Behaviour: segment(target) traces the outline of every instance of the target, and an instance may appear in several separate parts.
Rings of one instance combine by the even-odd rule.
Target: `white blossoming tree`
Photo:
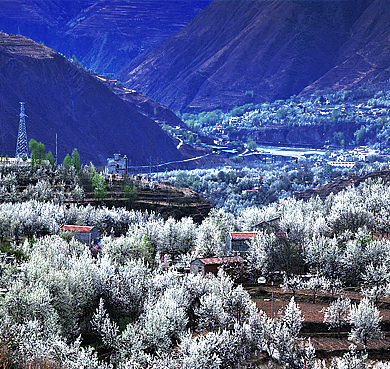
[[[329,326],[329,329],[333,328],[337,328],[338,336],[340,336],[340,332],[342,327],[348,324],[348,315],[351,304],[350,299],[346,298],[339,298],[336,300],[332,301],[328,307],[324,311],[324,318],[323,322]]]
[[[348,318],[350,323],[352,326],[349,338],[354,341],[363,343],[366,348],[367,343],[370,339],[379,338],[382,336],[380,325],[382,318],[378,309],[374,305],[368,298],[363,298],[358,305],[352,305],[350,311]]]

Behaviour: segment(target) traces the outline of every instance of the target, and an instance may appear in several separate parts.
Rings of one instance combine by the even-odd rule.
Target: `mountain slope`
[[[47,149],[55,153],[55,135],[58,134],[58,155],[60,160],[76,146],[83,162],[92,161],[97,164],[106,164],[106,158],[118,151],[129,156],[129,165],[148,164],[151,159],[155,162],[163,162],[182,158],[177,150],[175,142],[163,132],[157,124],[134,109],[95,77],[69,62],[67,59],[48,48],[21,36],[0,33],[0,154],[14,156],[18,126],[19,101],[24,101],[27,115],[26,122],[28,139],[33,138],[44,143]]]
[[[362,14],[350,30],[350,36],[340,51],[340,55],[336,65],[323,76],[305,89],[302,94],[309,94],[318,89],[324,89],[328,87],[338,90],[343,89],[348,89],[354,86],[366,83],[374,83],[386,80],[390,78],[390,36],[389,19],[390,15],[388,11],[390,4],[389,0],[377,0],[372,3]]]
[[[387,41],[390,31],[386,26],[390,13],[383,11],[388,0],[375,0],[317,1],[311,0],[273,1],[237,1],[215,0],[185,28],[162,44],[132,61],[118,76],[129,88],[137,89],[174,110],[209,110],[217,108],[227,109],[244,103],[287,98],[299,93],[356,54],[356,50],[366,50],[365,42],[371,38],[373,43],[377,42],[375,50],[377,57],[381,61],[380,49]],[[352,83],[359,82],[354,75],[360,73],[362,66],[352,60],[341,75]],[[341,76],[336,73],[319,86],[336,85]],[[365,30],[366,25],[370,27],[370,31]]]
[[[106,76],[96,76],[101,81],[113,92],[133,108],[142,114],[151,119],[161,126],[165,123],[172,127],[179,126],[188,129],[187,125],[174,113],[169,109],[163,105],[156,102],[145,95],[137,91],[125,88],[122,84],[118,84],[116,80],[113,80]]]
[[[26,36],[36,41],[41,42],[68,57],[76,56],[83,66],[98,73],[116,73],[132,59],[151,46],[164,40],[184,27],[199,11],[207,6],[212,0],[73,0],[1,0],[0,27],[3,31]]]

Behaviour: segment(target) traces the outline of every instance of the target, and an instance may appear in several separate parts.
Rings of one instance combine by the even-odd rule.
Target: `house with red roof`
[[[64,232],[74,232],[74,238],[78,240],[79,242],[87,245],[91,245],[95,243],[95,241],[99,240],[100,236],[100,232],[99,231],[96,227],[92,226],[69,225],[65,225],[61,227],[61,231]]]
[[[226,242],[225,247],[227,255],[245,255],[245,253],[249,252],[250,241],[258,235],[258,232],[229,232],[226,238]]]
[[[217,275],[219,268],[225,266],[233,267],[243,263],[245,261],[239,256],[223,256],[225,257],[200,258],[195,260],[191,262],[190,269],[191,273],[200,274],[204,276],[208,273],[211,273]]]

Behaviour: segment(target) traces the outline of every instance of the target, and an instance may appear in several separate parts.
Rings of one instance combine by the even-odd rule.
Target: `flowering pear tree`
[[[363,272],[362,277],[364,287],[363,292],[364,296],[371,298],[376,304],[380,297],[386,294],[386,287],[387,287],[390,275],[390,271],[387,263],[384,263],[378,266],[377,266],[372,263],[370,263],[366,268],[365,272]]]
[[[350,299],[346,298],[339,298],[336,300],[332,301],[328,307],[324,311],[324,318],[323,322],[329,326],[329,329],[333,328],[337,328],[338,336],[340,336],[340,332],[342,327],[348,324],[349,320],[348,319],[348,315],[351,304]]]
[[[356,304],[351,306],[348,318],[349,321],[352,326],[349,338],[354,341],[363,343],[366,348],[368,340],[376,338],[380,338],[382,334],[380,327],[380,325],[382,318],[379,311],[369,299],[363,298],[357,306]]]
[[[294,299],[295,297],[295,292],[302,287],[303,282],[300,276],[296,275],[288,276],[284,275],[283,283],[282,288],[285,290],[291,290],[293,294]]]
[[[312,276],[304,285],[307,289],[311,290],[313,295],[313,304],[317,303],[316,302],[316,297],[319,291],[324,291],[328,290],[330,284],[329,280],[322,276],[316,275],[317,276]]]

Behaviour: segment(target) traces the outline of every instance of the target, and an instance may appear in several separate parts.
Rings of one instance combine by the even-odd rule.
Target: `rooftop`
[[[199,259],[203,264],[210,265],[218,265],[226,263],[240,263],[244,261],[242,257],[238,256],[233,256],[235,257],[221,257],[209,258],[205,258]]]
[[[257,236],[259,234],[256,232],[231,232],[229,233],[232,239],[251,239]]]
[[[74,231],[89,232],[95,227],[91,226],[87,226],[71,225],[70,225],[65,225],[61,227],[61,230],[66,231]]]

